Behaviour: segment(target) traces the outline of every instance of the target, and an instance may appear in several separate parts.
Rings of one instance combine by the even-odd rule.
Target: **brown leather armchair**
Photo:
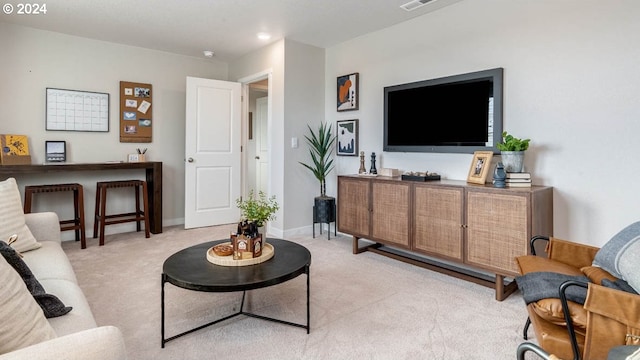
[[[516,257],[522,275],[537,272],[549,272],[579,277],[586,276],[589,281],[584,305],[565,299],[564,309],[560,298],[545,298],[530,302],[527,306],[530,321],[533,326],[538,344],[547,352],[563,359],[606,359],[610,349],[619,345],[640,345],[640,295],[633,294],[599,285],[604,278],[614,282],[617,278],[601,268],[591,265],[599,248],[555,238],[535,237],[532,241],[532,249],[534,240],[544,239],[548,241],[546,248],[546,257],[533,255]]]

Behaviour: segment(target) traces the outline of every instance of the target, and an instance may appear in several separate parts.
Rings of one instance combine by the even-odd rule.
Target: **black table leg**
[[[165,342],[165,308],[164,304],[165,296],[164,288],[166,280],[166,276],[163,272],[161,282],[161,348],[164,348]]]

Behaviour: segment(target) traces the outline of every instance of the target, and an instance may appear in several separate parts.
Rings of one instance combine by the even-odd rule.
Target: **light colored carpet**
[[[161,273],[164,260],[180,249],[206,241],[227,238],[234,225],[187,230],[172,226],[146,240],[142,233],[107,235],[104,247],[99,247],[96,239],[88,239],[88,248],[84,250],[74,241],[63,243],[99,325],[115,325],[123,331],[130,359],[446,359],[515,359],[516,348],[522,341],[522,330],[527,316],[524,301],[518,291],[502,302],[495,301],[495,290],[371,253],[353,255],[351,237],[341,236],[327,240],[326,235],[288,238],[308,248],[312,254],[311,276],[311,329],[309,334],[303,329],[241,315],[169,342],[161,349]],[[165,288],[166,312],[166,337],[171,336],[232,313],[239,305],[243,293],[208,293],[189,291],[167,284]],[[306,322],[306,276],[302,275],[285,283],[248,292],[248,311],[297,323]]]

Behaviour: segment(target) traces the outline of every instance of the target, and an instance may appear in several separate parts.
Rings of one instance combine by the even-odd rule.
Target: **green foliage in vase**
[[[242,219],[254,222],[259,227],[264,226],[265,222],[275,220],[275,213],[280,209],[276,199],[275,195],[269,198],[267,196],[263,191],[259,191],[257,197],[252,189],[250,191],[246,199],[240,198],[236,199],[236,205],[241,211]]]
[[[309,151],[313,164],[311,165],[301,162],[299,163],[301,164],[311,171],[320,183],[320,190],[321,196],[326,196],[326,178],[333,168],[333,160],[331,157],[334,149],[334,145],[336,138],[332,133],[331,127],[325,123],[321,123],[318,129],[317,133],[308,125],[310,135],[305,135],[305,137],[309,146]]]
[[[497,143],[497,148],[501,151],[524,151],[528,149],[529,145],[530,139],[520,139],[513,136],[504,131],[502,134],[502,143]]]

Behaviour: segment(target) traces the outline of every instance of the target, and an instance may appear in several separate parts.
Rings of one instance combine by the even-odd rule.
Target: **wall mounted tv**
[[[502,119],[503,68],[496,68],[487,70],[421,81],[385,87],[384,92],[384,142],[383,150],[389,152],[425,152],[470,153],[480,150],[498,152],[497,145],[501,140]]]

